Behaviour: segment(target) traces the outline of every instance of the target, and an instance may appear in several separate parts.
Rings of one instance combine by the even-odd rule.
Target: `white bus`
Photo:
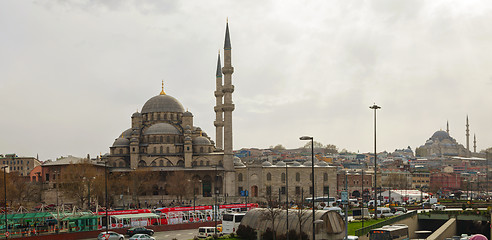
[[[403,224],[396,224],[394,225],[387,225],[380,228],[374,229],[369,232],[370,234],[369,240],[409,240],[408,230],[408,226]]]
[[[246,213],[224,213],[222,216],[222,233],[225,234],[236,233],[237,230],[242,220]]]
[[[330,207],[334,206],[335,202],[336,204],[336,199],[333,197],[316,197],[315,200],[315,206],[319,208],[320,208],[319,204],[323,203],[326,205],[324,206]],[[310,205],[312,201],[312,199],[310,196],[309,198],[305,198],[305,202]]]

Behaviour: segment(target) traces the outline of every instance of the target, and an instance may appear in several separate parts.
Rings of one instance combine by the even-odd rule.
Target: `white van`
[[[379,207],[381,208],[377,208],[377,216],[378,218],[383,217],[388,217],[395,216],[393,215],[395,214],[391,213],[391,209],[389,208],[383,207]]]
[[[199,227],[198,230],[198,237],[201,238],[206,238],[214,235],[215,233],[215,227]],[[222,235],[222,233],[220,233],[217,229],[217,235]]]

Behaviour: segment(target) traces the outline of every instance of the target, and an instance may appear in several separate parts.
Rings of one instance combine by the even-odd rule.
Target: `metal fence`
[[[356,230],[355,233],[356,236],[361,236],[367,234],[370,230],[395,223],[407,218],[417,215],[417,211],[412,211],[405,214],[390,218],[384,221]]]

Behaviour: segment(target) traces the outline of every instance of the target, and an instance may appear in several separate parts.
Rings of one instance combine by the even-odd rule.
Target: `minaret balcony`
[[[224,86],[222,90],[224,94],[225,93],[233,93],[234,91],[234,85],[229,85],[231,86]]]
[[[214,121],[214,126],[217,127],[223,127],[224,125],[224,121],[220,120],[222,121],[216,121],[218,120]]]
[[[223,97],[224,94],[221,88],[220,88],[216,91],[214,91],[215,98],[216,97]]]
[[[223,104],[222,109],[225,111],[233,111],[235,109],[235,105],[233,104]]]
[[[234,71],[234,67],[230,66],[232,67],[223,67],[222,69],[222,73],[225,74],[232,74]]]

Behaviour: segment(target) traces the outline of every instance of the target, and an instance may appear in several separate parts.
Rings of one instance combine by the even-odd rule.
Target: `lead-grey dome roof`
[[[115,147],[128,147],[130,143],[131,142],[127,139],[122,137],[118,138],[114,141],[114,142],[112,146]]]
[[[278,161],[276,164],[276,166],[280,166],[285,167],[286,165],[286,163],[282,161]]]
[[[191,112],[187,111],[183,113],[183,117],[193,117],[193,114]]]
[[[178,100],[171,96],[167,95],[157,95],[148,100],[144,105],[142,109],[141,113],[164,112],[176,112],[183,113],[184,109],[182,105]]]
[[[441,140],[448,139],[450,138],[449,134],[445,131],[439,130],[441,131],[437,131],[432,135],[431,139],[437,139]]]
[[[137,117],[141,117],[142,116],[141,113],[137,112],[136,112],[132,114],[132,118]]]
[[[179,130],[177,128],[170,124],[166,123],[158,123],[149,127],[144,133],[145,135],[160,134],[180,134]]]
[[[263,168],[264,167],[268,167],[273,165],[269,162],[267,161],[266,161],[262,163]]]
[[[205,137],[201,136],[194,138],[193,141],[193,145],[211,145],[211,143],[209,139]]]
[[[130,128],[126,130],[119,136],[125,138],[130,138],[132,133],[132,129]]]

